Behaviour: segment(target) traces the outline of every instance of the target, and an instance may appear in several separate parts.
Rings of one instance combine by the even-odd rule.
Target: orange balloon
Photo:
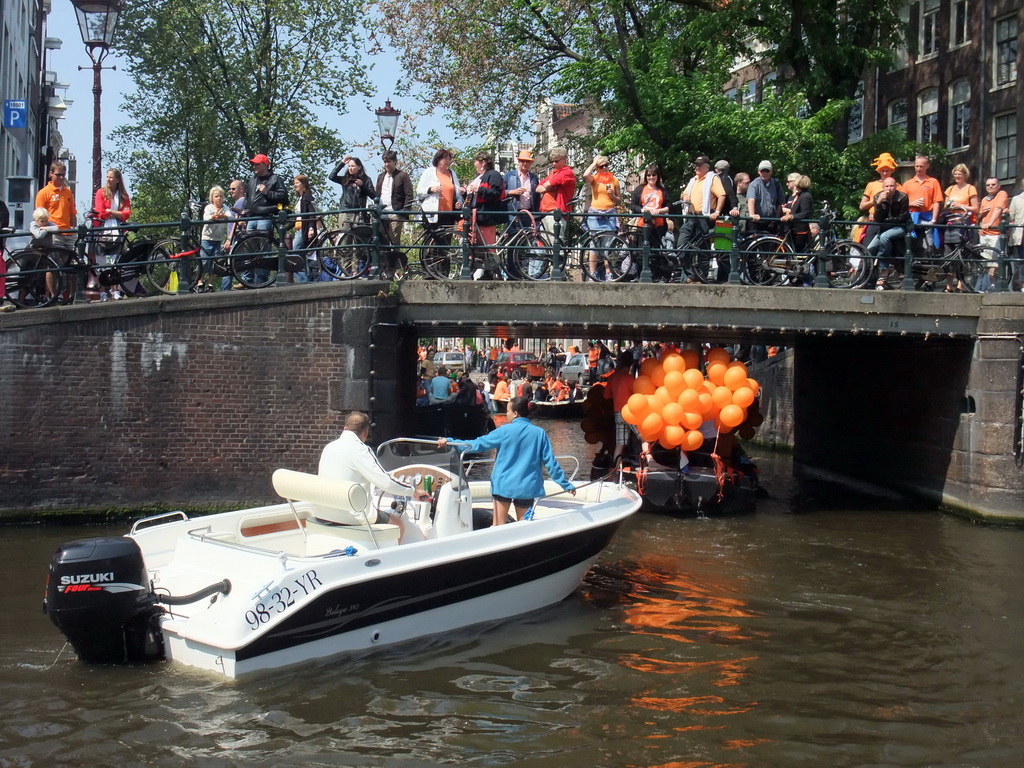
[[[659,386],[655,392],[653,397],[662,403],[662,407],[669,402],[675,402],[677,396],[674,396],[665,386]]]
[[[733,403],[743,408],[750,406],[756,399],[754,392],[748,386],[741,386],[733,392]]]
[[[695,350],[689,349],[680,353],[686,365],[686,369],[699,369],[700,358],[698,352]]]
[[[649,442],[656,440],[660,434],[664,426],[664,420],[660,414],[651,412],[647,415],[640,424],[640,432],[642,437]]]
[[[723,385],[726,372],[727,372],[727,365],[722,362],[712,362],[707,367],[707,379],[718,385]]]
[[[708,379],[706,379],[703,384],[704,391],[708,392],[710,394],[714,392],[718,385]]]
[[[704,441],[704,435],[698,430],[687,431],[681,446],[684,450],[690,451],[694,451],[700,448]]]
[[[733,404],[728,404],[722,407],[719,418],[723,425],[732,428],[739,426],[746,417],[744,410],[740,406]]]
[[[633,392],[646,395],[653,394],[657,388],[649,376],[641,375],[634,380],[633,387]]]
[[[659,441],[665,448],[673,448],[679,446],[685,438],[685,431],[682,427],[675,425],[667,425],[663,431]]]
[[[704,378],[703,374],[695,368],[689,368],[682,373],[687,387],[692,390],[698,390],[703,386]]]
[[[653,368],[648,375],[653,383],[658,387],[662,386],[664,384],[665,372],[664,368],[659,364]]]
[[[676,400],[685,410],[693,411],[697,410],[699,400],[698,393],[692,389],[684,389]]]
[[[661,413],[666,425],[678,426],[681,422],[684,412],[683,408],[678,403],[673,401],[666,404],[662,409]]]
[[[627,424],[638,425],[641,421],[638,417],[634,415],[628,403],[621,408],[621,415],[623,419]]]
[[[759,385],[757,381],[748,377],[746,386],[750,388],[754,392],[755,396],[759,390]]]
[[[670,370],[665,372],[664,385],[673,398],[678,398],[681,393],[687,388],[686,380],[682,371],[676,370]]]
[[[666,373],[673,372],[683,372],[687,367],[686,362],[682,355],[678,353],[670,353],[662,358],[662,366]]]
[[[709,363],[720,362],[726,364],[728,364],[731,359],[729,352],[722,348],[713,348],[707,353],[706,358]]]
[[[728,367],[725,372],[723,382],[730,390],[734,391],[742,387],[746,387],[747,381],[746,370],[742,363],[737,367]]]
[[[629,397],[627,404],[632,414],[639,418],[646,416],[650,411],[650,407],[646,395],[635,393]],[[635,424],[636,422],[629,422]]]
[[[649,376],[652,370],[659,365],[659,361],[654,358],[648,358],[643,360],[640,367],[640,375],[645,376]]]
[[[709,411],[714,407],[713,400],[711,394],[705,390],[704,392],[698,393],[698,401],[699,411],[706,416]]]
[[[728,405],[733,403],[733,392],[727,387],[723,386],[719,386],[711,393],[714,405],[721,409]]]
[[[700,426],[704,419],[700,413],[688,410],[684,412],[679,424],[689,430],[699,429]]]

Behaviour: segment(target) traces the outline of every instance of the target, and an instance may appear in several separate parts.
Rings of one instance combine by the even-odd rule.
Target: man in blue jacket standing
[[[539,196],[536,191],[539,181],[538,176],[530,170],[534,161],[532,154],[529,150],[521,150],[517,159],[517,168],[508,171],[504,177],[504,183],[508,208],[512,213],[508,230],[511,234],[525,225],[515,213],[520,210],[534,211],[538,210]]]

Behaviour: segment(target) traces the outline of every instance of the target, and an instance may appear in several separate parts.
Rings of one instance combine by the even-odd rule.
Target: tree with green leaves
[[[736,169],[753,167],[767,156],[785,168],[811,174],[831,200],[857,187],[870,166],[855,166],[884,140],[884,149],[900,155],[906,140],[889,133],[847,148],[847,120],[864,68],[887,62],[906,32],[897,15],[902,0],[741,0],[737,2],[695,0],[512,0],[499,4],[450,5],[439,0],[378,0],[389,39],[402,51],[404,65],[428,102],[452,111],[456,128],[497,136],[517,135],[526,128],[536,106],[546,96],[582,105],[598,116],[592,133],[574,138],[581,149],[637,155],[662,164],[671,183],[683,183],[691,159],[699,153],[731,159]],[[760,104],[740,106],[723,94],[737,60],[761,61],[778,70],[779,89]]]
[[[145,0],[125,6],[123,25],[133,33],[123,36],[118,52],[126,59],[136,89],[123,106],[132,121],[113,135],[118,148],[115,156],[130,176],[141,219],[159,220],[174,217],[188,198],[205,199],[209,187],[249,173],[248,159],[259,153],[268,154],[279,173],[307,173],[316,183],[346,148],[336,128],[330,127],[345,110],[347,97],[369,94],[365,47],[356,20],[363,16],[360,0],[327,3],[317,0],[237,0],[227,3],[204,0]]]

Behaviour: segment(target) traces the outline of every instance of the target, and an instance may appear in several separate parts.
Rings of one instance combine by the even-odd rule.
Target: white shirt
[[[412,486],[395,480],[379,463],[371,449],[361,441],[355,432],[345,430],[338,439],[330,443],[323,449],[319,464],[318,474],[323,477],[338,479],[362,485],[370,496],[370,484],[380,490],[397,495],[412,496],[414,490]]]

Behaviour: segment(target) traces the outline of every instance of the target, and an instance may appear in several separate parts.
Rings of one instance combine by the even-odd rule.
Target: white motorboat
[[[381,464],[432,493],[431,502],[397,498],[338,480],[281,469],[272,478],[283,503],[190,519],[179,511],[137,521],[127,536],[79,540],[62,545],[51,560],[45,609],[86,663],[127,663],[164,658],[234,677],[521,614],[560,601],[574,591],[620,524],[642,506],[637,492],[609,481],[582,485],[572,497],[552,483],[525,521],[481,529],[479,521],[493,516],[489,481],[468,481],[462,459],[451,446],[440,450],[433,442],[402,439],[380,446]],[[379,508],[391,511],[401,524],[370,524]]]

